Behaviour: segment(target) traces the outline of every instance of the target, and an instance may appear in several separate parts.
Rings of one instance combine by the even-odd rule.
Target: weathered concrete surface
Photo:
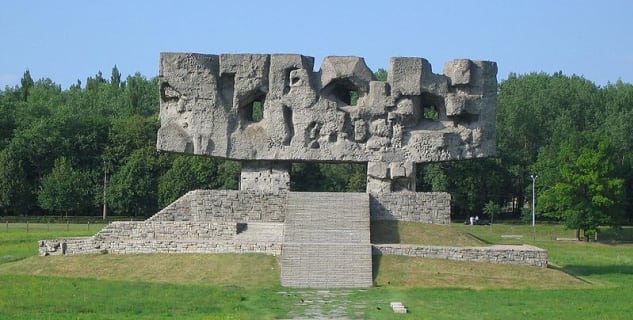
[[[400,57],[391,58],[387,81],[375,81],[373,74],[361,57],[325,57],[318,72],[313,71],[314,58],[293,54],[226,54],[162,53],[160,60],[160,126],[157,142],[158,150],[194,154],[252,162],[251,169],[260,166],[257,161],[268,160],[273,167],[284,167],[283,161],[341,161],[368,162],[368,193],[380,193],[404,190],[415,191],[415,163],[495,156],[495,120],[497,79],[497,67],[495,62],[460,59],[446,62],[443,75],[433,73],[429,62],[423,58]],[[244,190],[284,188],[284,174],[280,173],[268,180],[273,187],[252,183],[253,175],[243,174]]]
[[[361,57],[325,57],[318,72],[313,72],[313,57],[285,54],[231,54],[215,55],[184,53],[162,53],[159,78],[161,92],[160,121],[157,146],[159,150],[188,153],[240,160],[277,160],[422,162],[494,156],[495,150],[496,66],[495,62],[460,59],[446,63],[443,75],[434,74],[428,61],[421,58],[396,57],[391,59],[388,82],[375,81],[372,72]],[[253,102],[263,104],[263,118],[259,121],[253,118]],[[425,109],[438,111],[437,121],[425,116]],[[358,102],[353,106],[352,91],[358,95]]]

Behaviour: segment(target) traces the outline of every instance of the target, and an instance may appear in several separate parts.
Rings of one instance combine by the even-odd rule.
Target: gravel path
[[[289,314],[289,319],[297,320],[304,319],[362,319],[363,312],[366,308],[366,304],[356,303],[352,303],[348,297],[355,291],[347,288],[340,290],[307,290],[287,292],[278,292],[281,294],[289,296],[293,298],[297,301]]]

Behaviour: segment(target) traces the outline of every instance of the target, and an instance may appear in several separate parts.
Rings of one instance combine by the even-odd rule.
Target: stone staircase
[[[288,201],[281,258],[281,281],[283,286],[292,287],[321,288],[354,287],[370,287],[372,283],[372,254],[370,240],[370,230],[369,195],[365,193],[323,193],[291,192],[288,197]]]

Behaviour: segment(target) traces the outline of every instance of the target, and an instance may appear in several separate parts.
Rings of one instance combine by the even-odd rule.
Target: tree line
[[[237,189],[240,169],[238,162],[157,152],[154,144],[158,127],[159,95],[157,78],[147,78],[137,73],[124,79],[115,65],[108,80],[101,72],[86,80],[85,86],[79,81],[65,90],[48,78],[33,81],[27,69],[18,86],[0,89],[0,214],[5,215],[101,215],[104,202],[109,215],[148,216],[192,189]],[[497,127],[497,158],[418,165],[418,191],[446,191],[452,194],[452,212],[454,217],[494,214],[504,210],[511,219],[530,215],[532,175],[536,175],[537,217],[563,221],[570,227],[590,233],[599,225],[630,223],[633,218],[633,158],[630,151],[633,146],[633,85],[619,81],[600,87],[581,76],[558,74],[533,73],[521,75],[511,74],[498,86]],[[311,191],[365,191],[365,165],[295,163],[292,168],[292,190]],[[382,69],[376,73],[377,79],[386,79],[386,71]]]
[[[633,85],[619,81],[601,87],[580,76],[568,76],[558,72],[553,74],[533,73],[522,75],[512,74],[498,86],[497,127],[497,157],[487,159],[424,165],[418,172],[422,190],[449,191],[453,197],[453,214],[470,215],[488,211],[493,212],[505,208],[515,217],[531,217],[532,176],[536,177],[536,217],[564,222],[569,228],[589,234],[602,225],[619,225],[633,222],[633,154],[631,150],[633,139]]]

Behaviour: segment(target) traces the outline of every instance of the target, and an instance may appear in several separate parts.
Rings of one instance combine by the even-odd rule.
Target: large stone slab
[[[161,92],[160,111],[161,126],[158,133],[157,148],[161,150],[241,160],[314,161],[372,161],[412,163],[495,156],[496,62],[462,59],[450,61],[444,66],[444,74],[433,73],[431,64],[423,58],[395,57],[390,61],[387,81],[377,81],[362,57],[325,57],[318,72],[313,70],[314,58],[295,54],[227,54],[161,53],[159,78]],[[261,112],[262,118],[253,116]]]
[[[281,281],[283,286],[294,287],[326,288],[349,287],[368,287],[372,285],[372,262],[369,223],[369,195],[364,193],[304,193],[290,192],[288,198],[288,205],[281,258]]]

